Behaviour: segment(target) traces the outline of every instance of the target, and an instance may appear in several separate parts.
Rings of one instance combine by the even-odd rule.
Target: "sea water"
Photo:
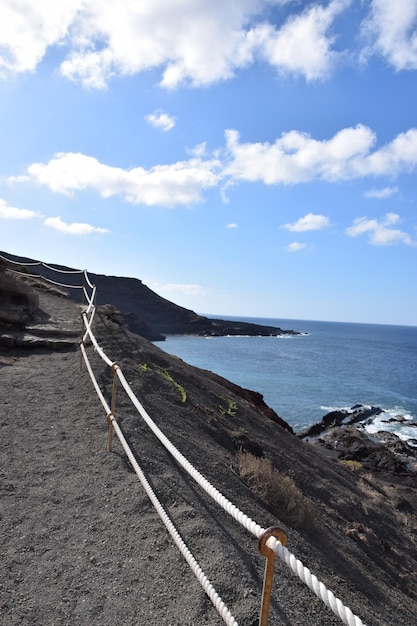
[[[228,318],[224,318],[275,326],[300,332],[298,336],[265,337],[231,336],[209,338],[189,336],[168,336],[164,343],[157,343],[161,348],[191,364],[214,372],[246,388],[258,391],[264,396],[264,401],[295,429],[299,430],[318,421],[329,411],[348,408],[357,403],[376,406],[386,411],[368,428],[376,430],[390,430],[397,433],[402,439],[417,438],[417,392],[417,327],[258,318]],[[401,416],[405,421],[401,426],[396,422],[388,423],[389,417]]]

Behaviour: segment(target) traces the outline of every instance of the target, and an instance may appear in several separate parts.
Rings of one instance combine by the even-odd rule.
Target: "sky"
[[[417,325],[417,0],[338,0],[305,2],[298,0],[155,0],[0,0],[0,251],[102,274],[135,277],[165,298],[202,314]]]

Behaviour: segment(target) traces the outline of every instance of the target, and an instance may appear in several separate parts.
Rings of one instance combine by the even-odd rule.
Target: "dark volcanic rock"
[[[108,276],[89,273],[90,280],[97,286],[97,304],[111,304],[117,307],[125,316],[126,322],[131,330],[140,334],[151,341],[164,340],[164,335],[173,334],[186,334],[206,336],[243,335],[262,336],[297,335],[301,333],[289,330],[283,330],[277,327],[209,318],[199,315],[193,311],[177,305],[156,294],[138,279]],[[32,266],[31,272],[38,273],[53,280],[57,280],[57,274],[43,266]],[[69,274],[65,276],[65,283],[72,285],[80,284],[80,274],[73,275]],[[6,257],[22,264],[31,263],[31,259],[8,254]],[[82,297],[81,290],[73,289],[73,298],[80,301]],[[66,270],[70,269],[63,266],[55,265],[58,269]]]
[[[383,443],[371,440],[366,434],[352,427],[338,428],[334,436],[337,436],[337,448],[340,460],[349,460],[356,461],[362,464],[364,468],[368,470],[393,474],[407,474],[408,470],[407,463],[402,460],[395,452],[391,450]]]
[[[38,307],[39,301],[38,294],[30,287],[13,275],[5,272],[5,265],[1,261],[0,268],[0,323],[11,324],[21,326],[30,321],[34,312]]]
[[[10,349],[14,347],[29,350],[44,348],[50,350],[60,350],[71,349],[79,343],[80,337],[80,307],[70,298],[68,293],[51,285],[43,284],[41,290],[38,289],[37,281],[29,277],[8,274],[7,270],[0,273],[0,345]],[[55,296],[68,298],[68,309],[74,311],[76,319],[70,321],[66,318],[53,318],[42,310],[50,299],[54,300]]]
[[[114,437],[112,453],[107,450],[108,424],[86,368],[80,369],[80,358],[74,347],[66,352],[37,349],[22,351],[14,345],[11,349],[0,346],[0,423],[2,439],[1,481],[3,554],[0,560],[0,603],[3,623],[12,626],[81,624],[220,625],[220,618],[171,540],[132,469],[119,442]],[[352,471],[321,446],[308,445],[271,420],[261,395],[240,388],[215,375],[189,365],[128,330],[115,306],[99,308],[94,327],[100,345],[110,359],[117,359],[134,393],[167,437],[208,480],[246,514],[266,528],[277,525],[288,533],[288,548],[367,625],[414,624],[417,607],[415,556],[417,552],[415,479],[387,473],[380,482]],[[245,625],[258,623],[265,560],[257,551],[256,538],[216,505],[159,443],[119,385],[114,403],[118,422],[144,472],[170,518],[239,623]],[[341,621],[282,562],[277,568],[269,626],[337,625]],[[272,513],[262,495],[252,492],[236,469],[236,450],[249,450],[279,472],[277,482],[263,485],[303,494],[313,507],[315,524],[307,530],[294,529],[279,506]],[[40,309],[32,326],[67,331],[81,326],[77,303],[39,289]],[[87,341],[86,349],[98,383],[109,403],[115,390],[113,373]],[[361,446],[354,433],[349,446]],[[369,458],[375,449],[366,443]]]
[[[333,411],[325,415],[321,421],[299,432],[298,436],[303,439],[314,438],[338,426],[345,425],[353,425],[364,421],[374,416],[379,415],[383,411],[378,407],[369,407],[362,405],[356,405],[349,410],[339,410]]]
[[[350,410],[335,411],[325,415],[320,422],[298,433],[298,437],[316,446],[321,447],[342,461],[355,461],[368,471],[390,475],[399,475],[415,477],[417,470],[417,450],[411,445],[390,432],[380,431],[370,436],[366,431],[364,427],[369,419],[384,412],[378,407],[368,407],[361,405],[356,405]],[[397,420],[402,423],[401,419]]]

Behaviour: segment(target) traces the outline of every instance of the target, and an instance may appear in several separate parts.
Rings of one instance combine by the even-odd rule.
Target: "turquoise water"
[[[293,337],[223,337],[207,338],[183,336],[168,336],[165,342],[156,344],[169,353],[177,355],[190,364],[213,371],[242,386],[262,393],[266,402],[296,430],[320,420],[325,413],[337,408],[347,408],[357,403],[379,406],[392,415],[400,414],[412,422],[417,421],[417,327],[413,327],[257,318],[233,318],[295,330],[305,334]],[[417,437],[417,428],[411,428],[409,436]]]

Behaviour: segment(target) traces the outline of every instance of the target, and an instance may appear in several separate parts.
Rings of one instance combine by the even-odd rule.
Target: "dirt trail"
[[[85,368],[81,372],[79,353],[74,348],[67,351],[27,350],[3,350],[0,354],[1,497],[2,555],[0,562],[0,622],[6,626],[64,626],[109,625],[219,626],[221,619],[170,538],[131,469],[117,440],[111,454],[107,450],[108,425]],[[399,558],[406,559],[394,543],[392,573],[386,566],[390,554],[374,554],[343,534],[347,520],[357,519],[360,511],[355,499],[365,497],[348,471],[321,457],[235,396],[214,376],[209,377],[130,333],[106,319],[97,324],[100,341],[112,360],[123,356],[123,371],[157,422],[179,448],[225,495],[265,528],[273,523],[284,527],[247,488],[233,470],[233,455],[224,443],[240,423],[271,455],[276,444],[276,459],[299,473],[319,508],[317,534],[309,536],[289,528],[289,546],[368,626],[413,625],[417,602],[392,579]],[[192,552],[241,626],[255,626],[258,622],[264,562],[258,553],[255,539],[208,499],[158,443],[119,391],[117,401],[121,424],[145,473]],[[270,626],[321,626],[342,623],[282,563],[277,563]],[[79,323],[79,307],[66,299],[48,297],[41,302],[50,319]],[[99,380],[109,399],[112,377],[90,346],[88,351]],[[220,415],[217,409],[226,396],[235,398],[238,416]],[[184,405],[174,384],[157,373],[167,368],[188,393]],[[386,501],[380,493],[381,503],[375,529],[397,520],[385,511]],[[412,561],[415,544],[411,531],[402,540]],[[140,377],[137,364],[147,364],[149,370]],[[407,580],[409,566],[399,573]],[[378,567],[378,578],[373,578],[373,567]]]

